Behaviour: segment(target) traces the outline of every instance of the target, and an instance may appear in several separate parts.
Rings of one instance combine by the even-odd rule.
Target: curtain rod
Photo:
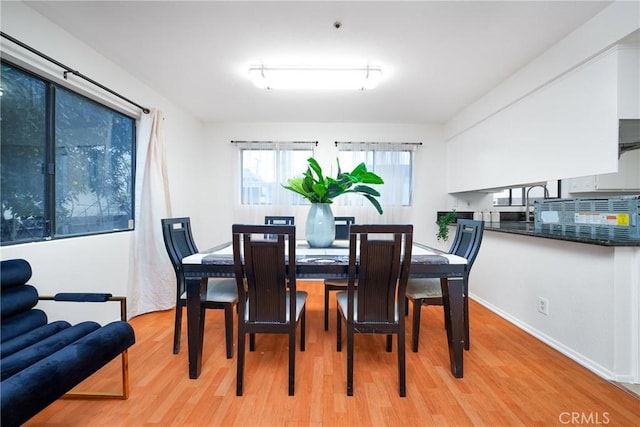
[[[71,68],[24,43],[5,33],[0,31],[0,35],[21,47],[31,52],[48,61],[53,63],[59,67],[64,69],[63,76],[66,81],[67,79],[68,72],[98,87],[123,100],[137,107],[143,111],[143,113],[148,114],[151,110],[140,105],[118,93],[84,75],[78,71]]]
[[[340,141],[335,141],[335,146],[338,146],[338,144],[377,144],[398,145],[405,145],[420,146],[424,143],[420,142],[362,142]]]
[[[269,144],[284,143],[305,144],[313,144],[318,145],[318,141],[249,141],[235,140],[231,140],[232,145],[233,144],[237,143],[254,144]]]

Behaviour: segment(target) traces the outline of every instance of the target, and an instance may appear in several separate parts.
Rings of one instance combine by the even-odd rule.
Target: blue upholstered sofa
[[[32,275],[31,265],[23,259],[1,261],[0,272],[1,291],[0,302],[1,309],[0,340],[0,369],[1,373],[0,394],[1,406],[0,411],[2,427],[16,426],[25,422],[117,356],[123,354],[123,388],[125,384],[126,351],[135,341],[134,331],[126,321],[115,321],[104,326],[91,321],[72,325],[64,321],[48,322],[46,314],[35,307],[39,299],[37,289],[27,283]],[[71,301],[106,301],[110,299],[110,294],[59,294],[53,299]]]

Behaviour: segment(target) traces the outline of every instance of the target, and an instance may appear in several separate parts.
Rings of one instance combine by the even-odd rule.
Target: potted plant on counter
[[[368,171],[364,163],[360,163],[350,172],[342,172],[339,161],[337,160],[338,169],[336,178],[325,176],[318,162],[312,157],[308,159],[308,168],[302,176],[290,178],[283,187],[299,194],[312,203],[306,223],[306,238],[311,247],[327,247],[331,245],[335,237],[335,222],[330,206],[334,198],[344,194],[351,193],[359,194],[367,198],[381,215],[383,210],[377,198],[381,194],[369,185],[384,184],[383,179],[375,173]]]
[[[448,227],[451,223],[455,222],[457,217],[455,209],[443,215],[437,219],[438,230],[437,239],[446,242],[448,239],[449,230]]]

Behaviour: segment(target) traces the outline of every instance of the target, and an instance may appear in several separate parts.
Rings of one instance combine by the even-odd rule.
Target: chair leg
[[[400,397],[406,397],[406,371],[405,348],[405,336],[404,331],[399,331],[398,336],[398,356],[399,378],[399,393]]]
[[[463,298],[464,304],[464,320],[465,340],[465,344],[464,346],[465,350],[469,350],[470,348],[469,322],[469,313],[468,298],[466,294],[465,294]]]
[[[255,351],[255,335],[254,333],[250,333],[249,336],[249,351]]]
[[[354,353],[354,331],[352,325],[347,324],[347,396],[353,396],[353,373]]]
[[[413,309],[412,332],[412,351],[417,353],[419,342],[419,331],[420,325],[421,311],[423,303],[423,299],[415,299],[417,300],[412,300],[413,304]]]
[[[245,347],[245,343],[246,339],[245,334],[241,327],[238,328],[237,365],[237,383],[236,396],[242,396],[243,392],[243,373],[244,369]]]
[[[233,356],[233,304],[227,304],[224,309],[225,313],[225,332],[226,354],[226,358],[230,360]]]
[[[444,317],[448,340],[451,336],[451,329],[450,331],[451,320],[449,306],[449,291],[448,282],[446,278],[441,278],[441,286],[443,299]]]
[[[178,354],[180,351],[181,329],[182,317],[182,306],[178,300],[177,302],[175,312],[175,318],[173,350],[173,354]]]
[[[338,352],[342,352],[342,317],[339,308],[337,308],[336,313],[336,320],[337,318],[336,325],[336,335],[337,339],[336,344],[337,344],[336,348]]]
[[[305,306],[302,311],[301,316],[301,330],[300,347],[300,351],[305,351],[306,331],[306,306]]]
[[[387,352],[391,352],[392,350],[392,343],[393,335],[391,334],[387,334],[386,339],[386,350]]]
[[[326,285],[324,287],[324,330],[327,331],[329,330],[329,291]]]
[[[295,341],[296,337],[295,322],[292,322],[292,330],[289,334],[289,367],[288,390],[288,396],[294,396],[295,374]]]

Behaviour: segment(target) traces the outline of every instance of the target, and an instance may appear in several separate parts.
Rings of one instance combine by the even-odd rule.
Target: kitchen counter
[[[640,239],[617,239],[595,238],[583,235],[579,235],[575,233],[536,231],[534,229],[534,223],[518,222],[504,221],[506,222],[492,223],[485,222],[485,231],[497,232],[522,235],[540,238],[569,241],[588,244],[604,246],[640,246]]]

